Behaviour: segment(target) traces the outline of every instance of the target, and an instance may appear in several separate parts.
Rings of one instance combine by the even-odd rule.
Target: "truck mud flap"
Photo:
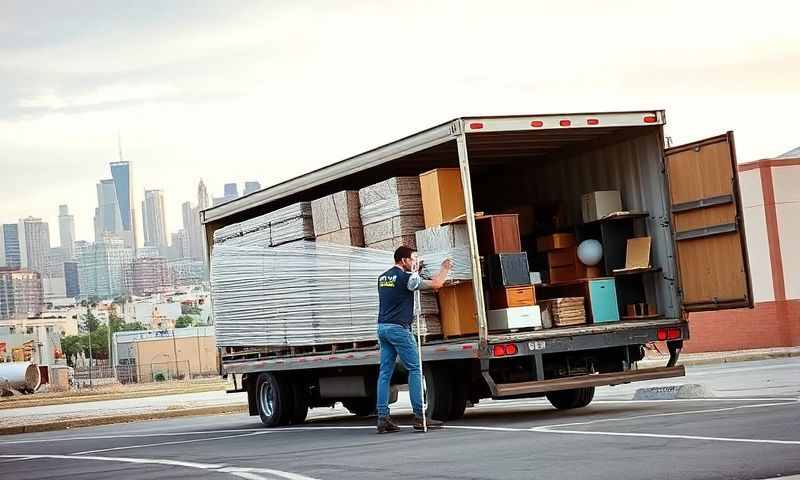
[[[514,397],[529,394],[538,394],[555,391],[589,387],[624,384],[633,382],[676,377],[685,376],[685,366],[675,366],[673,367],[664,367],[608,373],[586,375],[548,380],[514,383],[496,384],[496,393],[493,398]]]

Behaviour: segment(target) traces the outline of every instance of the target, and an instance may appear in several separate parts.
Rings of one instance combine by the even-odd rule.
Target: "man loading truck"
[[[412,334],[411,327],[414,317],[414,291],[422,289],[438,289],[442,287],[452,267],[452,260],[446,259],[442,264],[440,269],[430,280],[422,279],[418,272],[420,268],[414,257],[414,250],[406,246],[400,246],[394,253],[395,265],[378,277],[379,302],[378,337],[380,348],[380,367],[377,388],[377,434],[398,432],[400,428],[390,417],[388,403],[391,379],[394,372],[396,360],[398,356],[408,372],[408,382],[410,399],[415,418],[413,429],[419,431],[424,430],[426,426],[431,429],[442,428],[443,422],[424,418],[423,405],[422,372],[418,350]]]

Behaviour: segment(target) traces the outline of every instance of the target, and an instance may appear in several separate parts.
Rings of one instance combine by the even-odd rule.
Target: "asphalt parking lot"
[[[573,411],[557,411],[539,398],[483,403],[469,410],[466,419],[450,424],[445,430],[423,434],[406,431],[390,435],[374,435],[374,419],[357,419],[338,410],[314,410],[314,417],[306,426],[271,430],[261,428],[256,418],[243,415],[196,417],[3,437],[0,443],[0,478],[26,479],[50,477],[137,479],[145,478],[352,479],[506,479],[510,478],[685,479],[764,479],[800,473],[800,362],[796,358],[729,365],[690,368],[685,382],[702,382],[713,391],[713,398],[654,401],[631,401],[633,391],[640,385],[601,389],[590,407]],[[401,423],[411,425],[407,409],[402,406],[394,410]]]

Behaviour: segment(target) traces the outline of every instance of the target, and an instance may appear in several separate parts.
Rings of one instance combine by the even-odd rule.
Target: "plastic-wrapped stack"
[[[258,240],[249,243],[252,233],[241,237],[238,241],[222,242],[214,247],[211,260],[211,281],[217,340],[218,346],[297,346],[375,340],[378,310],[377,277],[393,263],[391,252],[304,241],[265,249]],[[264,236],[263,231],[255,231],[256,236]]]
[[[233,242],[239,245],[258,245],[268,247],[272,247],[299,240],[314,239],[314,229],[310,202],[300,202],[277,210],[239,223],[221,228],[214,232],[214,249],[219,245]]]
[[[441,226],[436,226],[416,232],[416,242],[419,255],[424,263],[422,273],[423,277],[430,277],[438,271],[442,262],[449,257],[453,262],[453,266],[446,280],[450,281],[469,280],[473,278],[467,229],[465,224],[449,224]]]
[[[364,246],[364,237],[360,214],[359,197],[357,191],[342,191],[311,202],[314,230],[317,241],[322,242],[327,242],[351,246]]]
[[[364,231],[364,242],[367,247],[384,250],[391,251],[402,245],[416,248],[415,232],[424,228],[424,222],[419,177],[395,177],[364,188],[359,191],[360,213]]]
[[[422,291],[420,294],[420,302],[419,306],[420,326],[421,335],[430,337],[442,335],[439,313],[438,300],[436,294],[431,291]],[[417,331],[415,321],[412,329],[415,335]]]

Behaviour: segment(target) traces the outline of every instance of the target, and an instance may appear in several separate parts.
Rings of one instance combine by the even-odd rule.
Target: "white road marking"
[[[789,402],[772,403],[748,405],[743,405],[732,407],[672,412],[653,414],[640,415],[617,418],[611,418],[590,420],[582,422],[576,422],[535,427],[530,430],[539,429],[546,429],[569,426],[586,425],[597,423],[610,422],[618,422],[649,418],[684,415],[701,414],[724,412],[742,409],[755,408],[761,408],[777,406],[792,405],[796,405],[800,400],[793,400]]]
[[[223,464],[209,464],[162,459],[119,457],[85,456],[37,454],[29,455],[0,455],[0,458],[21,459],[28,460],[39,459],[89,460],[141,464],[152,464],[176,467],[183,467],[197,469],[217,473],[228,474],[251,480],[269,480],[269,478],[276,478],[291,480],[319,480],[312,477],[285,471],[262,468],[248,468],[227,466]],[[262,473],[271,477],[265,477],[257,474]]]
[[[263,431],[257,432],[245,433],[239,434],[196,439],[177,441],[163,442],[148,444],[130,445],[103,449],[91,450],[73,453],[72,455],[82,455],[122,450],[153,447],[168,445],[186,444],[189,443],[203,442],[242,437],[265,434],[270,432],[261,430]]]
[[[775,440],[763,439],[752,439],[721,437],[712,437],[684,435],[662,434],[640,433],[611,432],[595,431],[552,430],[545,427],[538,427],[530,430],[535,432],[544,433],[570,434],[587,435],[611,436],[634,437],[658,438],[665,439],[679,439],[709,441],[746,443],[767,444],[794,445],[800,445],[800,441]]]

